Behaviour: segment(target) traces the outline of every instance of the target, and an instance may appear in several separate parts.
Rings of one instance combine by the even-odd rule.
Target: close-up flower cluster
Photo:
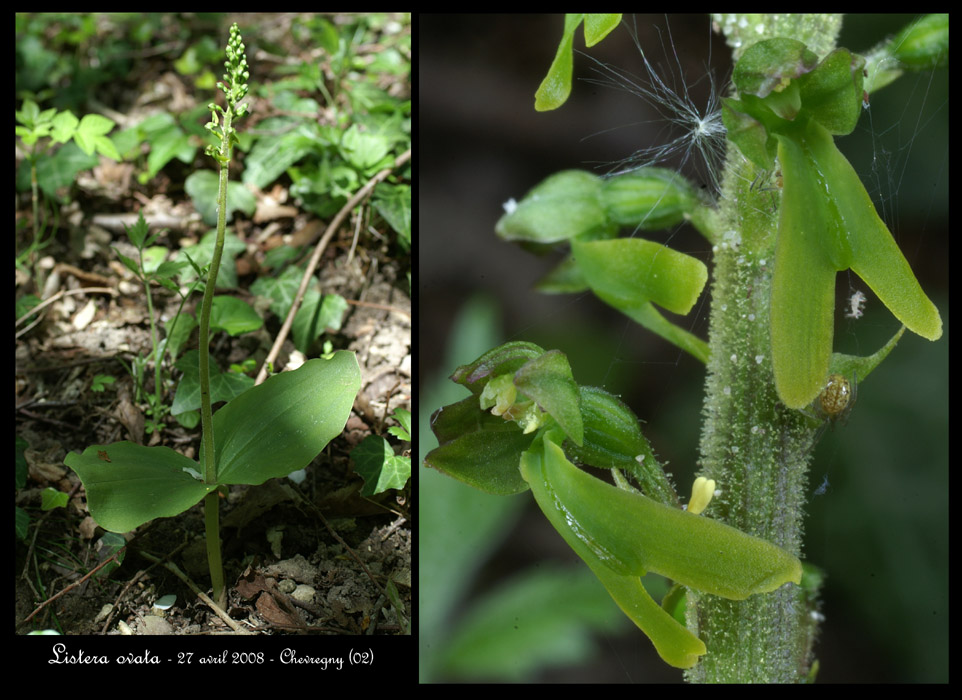
[[[246,97],[249,87],[246,81],[250,76],[243,43],[237,23],[231,26],[229,42],[226,49],[227,59],[224,64],[227,71],[216,85],[224,92],[226,99],[226,110],[213,102],[208,105],[211,110],[211,121],[205,127],[220,137],[222,142],[222,150],[230,147],[232,140],[236,138],[236,130],[231,124],[233,118],[239,118],[247,114],[248,104],[241,101]],[[207,154],[220,160],[211,145],[207,150]],[[218,113],[223,116],[223,125],[220,124]]]

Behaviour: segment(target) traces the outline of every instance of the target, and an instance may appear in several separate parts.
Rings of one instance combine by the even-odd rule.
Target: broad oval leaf
[[[232,400],[215,414],[213,420],[217,481],[226,484],[260,484],[268,479],[282,476],[307,466],[329,441],[343,430],[360,386],[360,372],[356,357],[352,352],[338,350],[330,360],[321,358],[310,360],[297,370],[276,375]],[[203,448],[199,463],[204,464]]]
[[[199,468],[196,462],[166,447],[146,447],[129,442],[121,442],[108,445],[91,445],[81,454],[70,452],[63,462],[77,473],[86,489],[88,508],[99,525],[112,532],[127,532],[155,518],[175,516],[193,506],[218,485],[200,482],[190,474]]]

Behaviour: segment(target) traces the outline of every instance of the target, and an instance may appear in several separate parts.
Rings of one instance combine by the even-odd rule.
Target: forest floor
[[[368,202],[342,222],[324,249],[315,275],[321,295],[338,294],[348,303],[338,328],[329,328],[302,353],[286,338],[272,370],[279,373],[330,349],[355,351],[361,369],[361,388],[345,428],[307,468],[305,480],[273,479],[260,486],[232,485],[220,503],[221,537],[228,596],[224,611],[216,611],[195,592],[210,593],[201,504],[176,517],[156,519],[127,534],[122,563],[90,573],[110,555],[101,549],[104,533],[89,513],[84,489],[77,475],[63,464],[66,453],[125,439],[146,446],[164,445],[197,460],[201,426],[188,428],[166,414],[160,430],[152,430],[146,395],[154,393],[154,367],[149,362],[138,383],[135,363],[152,354],[150,318],[144,286],[118,259],[117,253],[137,257],[125,232],[142,211],[160,245],[174,252],[196,243],[210,231],[186,194],[185,181],[195,169],[216,167],[200,148],[193,163],[172,160],[153,177],[143,180],[143,162],[117,162],[101,157],[99,166],[79,174],[59,202],[44,200],[57,214],[46,219],[45,247],[17,268],[18,299],[28,293],[48,302],[29,324],[18,325],[16,352],[17,432],[27,470],[25,485],[17,490],[17,506],[30,515],[26,537],[17,539],[15,562],[17,634],[49,629],[70,635],[300,633],[399,635],[409,632],[411,605],[411,528],[407,487],[365,498],[350,453],[368,435],[386,436],[396,409],[411,410],[411,330],[410,257]],[[233,259],[237,286],[217,291],[247,302],[265,321],[257,331],[236,335],[211,334],[211,361],[222,369],[254,359],[259,370],[284,323],[250,287],[275,272],[264,260],[281,244],[298,251],[297,262],[313,254],[331,218],[296,205],[286,174],[264,191],[251,187],[257,208],[253,216],[235,212],[229,227],[245,249]],[[161,100],[164,109],[176,113],[178,100],[192,100],[190,87],[163,56],[147,51],[126,82],[108,86],[86,106],[133,124]],[[18,251],[23,249],[25,233],[38,230],[29,190],[17,193]],[[168,320],[177,314],[181,297],[155,284],[151,289],[155,317]],[[40,508],[46,489],[70,495],[66,507]],[[167,364],[164,373],[173,380],[163,391],[168,405],[182,372]],[[272,14],[277,27],[316,19]],[[182,312],[199,315],[202,295],[194,292]],[[176,596],[173,606],[160,610],[154,603],[166,595]],[[231,179],[244,169],[244,154],[238,153]],[[266,14],[260,40],[270,39]],[[356,17],[330,20],[337,28]],[[185,347],[197,348],[196,331]],[[264,100],[261,115],[273,109]]]

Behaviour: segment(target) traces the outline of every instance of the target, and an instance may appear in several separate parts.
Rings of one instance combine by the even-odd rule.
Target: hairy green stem
[[[215,245],[204,294],[200,320],[200,338],[199,367],[201,387],[201,413],[205,455],[205,480],[209,483],[216,483],[216,477],[210,389],[209,382],[209,333],[211,308],[225,240],[227,192],[229,162],[231,153],[230,140],[226,137],[222,142],[220,153],[227,161],[221,163],[219,178],[217,231]],[[225,128],[230,126],[231,114],[229,109],[225,116]]]
[[[162,356],[157,335],[157,326],[150,287],[150,281],[144,271],[143,248],[139,247],[138,254],[140,266],[140,277],[145,287],[145,292],[147,303],[152,345],[154,355],[155,397],[152,408],[154,412],[152,419],[156,421],[160,418],[159,412],[161,403],[161,362]]]
[[[209,332],[211,307],[225,240],[228,172],[230,156],[230,139],[224,139],[221,151],[228,161],[221,164],[219,182],[217,235],[203,300],[200,323],[200,342],[199,365],[201,392],[201,407],[202,427],[205,450],[205,482],[216,483],[215,449],[212,422],[209,367]],[[219,536],[219,493],[215,491],[205,496],[205,523],[208,559],[212,583],[214,601],[223,608],[225,593],[224,578]],[[230,115],[229,110],[224,125],[230,126]]]
[[[721,215],[727,230],[738,233],[718,249],[714,258],[709,361],[698,474],[717,480],[721,492],[714,514],[744,532],[764,538],[801,557],[802,530],[808,469],[814,442],[813,431],[799,412],[786,409],[776,395],[772,368],[769,306],[780,193],[751,187],[758,173],[730,146],[723,182]],[[811,652],[816,620],[804,588],[789,584],[770,594],[733,601],[709,595],[691,596],[688,614],[689,627],[704,641],[709,651],[686,676],[692,682],[799,682],[807,677],[813,660]],[[790,35],[824,52],[834,46],[834,35],[826,36],[826,27],[838,27],[838,23],[825,20],[807,23],[801,17]],[[756,40],[771,38],[772,34],[762,33]]]

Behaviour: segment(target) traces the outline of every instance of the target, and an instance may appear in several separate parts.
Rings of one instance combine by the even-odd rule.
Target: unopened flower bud
[[[669,227],[681,222],[686,214],[691,212],[697,204],[697,198],[693,189],[683,177],[674,171],[660,168],[643,168],[638,170],[614,176],[604,181],[601,188],[601,200],[610,219],[620,225],[638,227],[644,230],[655,230]]]

